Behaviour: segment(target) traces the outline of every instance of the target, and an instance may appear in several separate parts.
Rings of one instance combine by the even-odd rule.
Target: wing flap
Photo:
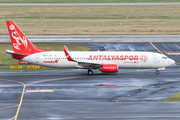
[[[77,61],[78,63],[78,65],[82,66],[84,68],[90,68],[95,69],[100,68],[102,64],[100,63],[91,62],[83,61]]]

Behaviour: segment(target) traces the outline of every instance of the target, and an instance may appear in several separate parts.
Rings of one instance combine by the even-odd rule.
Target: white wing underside
[[[83,68],[88,68],[86,69],[90,68],[93,69],[97,69],[101,67],[102,64],[103,66],[103,63],[99,63],[86,61],[73,61],[78,63],[78,66],[76,67]]]

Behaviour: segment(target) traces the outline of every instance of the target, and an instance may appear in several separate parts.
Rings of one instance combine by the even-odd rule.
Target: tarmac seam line
[[[1,109],[6,109],[16,107],[20,104],[17,104],[17,105],[6,107],[4,107],[0,108]]]
[[[48,82],[53,81],[64,80],[69,79],[80,78],[87,77],[85,76],[76,76],[74,77],[69,77],[57,79],[46,80],[44,81],[40,81],[32,83],[31,83],[25,86],[28,86],[39,83]]]

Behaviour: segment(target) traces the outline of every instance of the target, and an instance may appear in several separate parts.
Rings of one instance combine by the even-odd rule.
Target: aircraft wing
[[[89,68],[96,69],[100,68],[102,64],[93,62],[79,61],[77,61],[79,66],[81,67],[82,65],[82,68],[87,68],[88,69]]]
[[[100,63],[88,61],[80,61],[72,59],[68,52],[69,51],[65,45],[63,45],[64,47],[64,51],[68,61],[71,61],[79,63],[78,64],[78,66],[76,67],[82,68],[86,68],[89,69],[87,68],[97,69],[101,67],[102,64],[103,66],[103,63]]]

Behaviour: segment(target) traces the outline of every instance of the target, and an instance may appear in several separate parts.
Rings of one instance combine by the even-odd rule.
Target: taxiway
[[[139,119],[143,119],[146,117],[148,119],[156,118],[159,119],[168,119],[172,114],[178,119],[180,118],[179,113],[180,109],[178,109],[179,103],[165,103],[159,102],[167,97],[179,92],[180,80],[179,81],[180,75],[179,70],[180,70],[178,66],[173,66],[168,68],[164,71],[161,71],[159,75],[155,75],[155,70],[146,70],[124,69],[120,69],[119,73],[113,74],[103,74],[99,71],[94,71],[94,75],[92,76],[87,75],[86,70],[71,70],[39,71],[0,72],[0,97],[0,118],[6,119],[12,118],[16,113],[20,101],[22,96],[22,91],[24,90],[22,102],[19,114],[17,119],[48,119],[52,118],[57,119],[84,119],[86,118],[103,119],[106,117],[108,119],[132,118]],[[101,84],[115,84],[119,86],[97,86]],[[168,105],[168,109],[158,108],[158,107],[166,105],[164,104]],[[134,113],[138,113],[136,117]],[[108,109],[104,112],[103,109]],[[153,102],[147,102],[149,101],[155,101]],[[108,111],[112,111],[109,114]],[[125,112],[127,114],[122,114]],[[161,112],[158,110],[161,109]]]

